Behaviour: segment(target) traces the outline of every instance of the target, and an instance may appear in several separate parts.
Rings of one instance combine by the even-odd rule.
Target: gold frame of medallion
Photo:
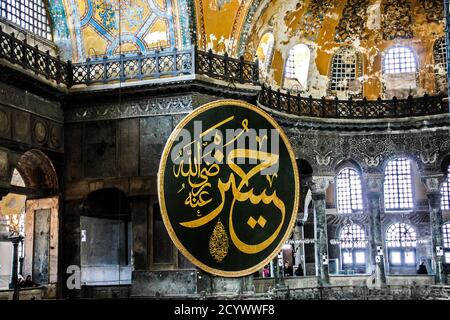
[[[160,162],[158,173],[158,197],[160,205],[162,218],[165,226],[171,239],[178,249],[188,260],[201,269],[213,275],[225,277],[240,277],[247,276],[261,269],[272,260],[281,250],[282,246],[290,236],[297,218],[300,194],[300,185],[298,169],[295,154],[291,145],[284,131],[270,115],[258,107],[244,101],[226,99],[228,100],[220,100],[208,103],[196,109],[183,118],[171,134],[165,145]],[[287,229],[280,242],[268,257],[258,264],[250,268],[239,271],[228,271],[212,268],[195,258],[182,244],[175,233],[169,219],[166,208],[164,193],[164,174],[169,153],[180,130],[184,128],[186,124],[198,115],[210,109],[228,105],[243,107],[255,112],[265,118],[279,133],[288,151],[293,166],[295,187],[295,195],[292,216]]]

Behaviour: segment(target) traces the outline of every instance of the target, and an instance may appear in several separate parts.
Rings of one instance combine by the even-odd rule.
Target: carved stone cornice
[[[334,172],[337,165],[343,161],[351,159],[355,162],[366,172],[371,173],[384,172],[384,168],[388,161],[396,157],[406,157],[416,162],[420,170],[430,172],[437,171],[443,158],[450,153],[450,131],[447,127],[440,130],[407,131],[398,134],[386,133],[375,134],[368,132],[354,135],[349,132],[345,134],[308,130],[306,131],[283,126],[298,157],[307,161],[313,169],[314,173],[320,175],[324,172]]]
[[[138,100],[112,104],[111,103],[89,104],[74,107],[66,112],[66,123],[102,120],[121,119],[125,118],[160,115],[187,113],[193,110],[193,100],[191,95],[182,95],[184,96],[164,97]]]

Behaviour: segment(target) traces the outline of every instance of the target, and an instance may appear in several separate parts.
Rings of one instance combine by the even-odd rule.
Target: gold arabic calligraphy
[[[231,190],[232,196],[228,217],[229,233],[232,243],[242,252],[248,254],[256,254],[268,248],[276,239],[281,230],[285,220],[285,205],[275,191],[269,194],[265,188],[260,194],[255,194],[254,188],[244,192],[244,187],[248,190],[252,178],[263,171],[277,164],[279,160],[279,155],[259,150],[254,150],[243,148],[237,148],[230,151],[226,157],[226,163],[231,170],[227,181],[223,181],[220,177],[214,187],[210,179],[219,175],[221,168],[217,163],[202,165],[202,158],[199,151],[201,146],[205,146],[198,139],[184,147],[180,154],[190,145],[196,143],[198,147],[191,162],[191,156],[186,164],[183,159],[178,165],[173,165],[173,175],[177,178],[186,178],[190,190],[184,202],[185,206],[198,210],[196,219],[180,223],[182,227],[195,229],[208,224],[222,213],[226,204],[226,193]],[[273,233],[265,240],[256,244],[249,244],[240,239],[236,232],[233,221],[234,210],[237,202],[248,202],[254,205],[262,204],[267,205],[274,205],[278,210],[281,217],[280,222]],[[225,230],[219,218],[210,241],[210,252],[216,261],[221,262],[228,251],[228,248],[223,248],[224,245],[228,246],[228,240]],[[215,208],[203,216],[200,209],[213,201],[213,197],[210,192],[214,188],[220,191],[221,199],[220,204]],[[256,165],[246,173],[237,163],[238,158],[255,160]],[[248,131],[248,119],[241,122],[243,130],[231,140],[227,142],[224,146],[230,145],[240,138],[242,134]],[[234,120],[233,116],[218,123],[202,133],[200,138],[229,122]],[[219,161],[225,157],[220,151],[213,156]],[[273,181],[277,175],[266,176],[271,188]],[[263,227],[267,221],[261,216],[257,223]],[[213,141],[217,145],[221,143],[221,137],[215,135]],[[249,223],[252,229],[256,226],[256,220],[252,216],[249,220],[255,221],[253,225]],[[257,138],[258,144],[267,139],[267,135],[261,139]],[[186,189],[186,184],[182,183],[179,192]]]

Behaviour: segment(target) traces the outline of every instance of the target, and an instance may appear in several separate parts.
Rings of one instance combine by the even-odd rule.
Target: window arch
[[[367,241],[364,229],[360,225],[356,224],[348,224],[341,229],[340,234],[340,242],[341,248],[365,248]]]
[[[412,226],[408,224],[404,223],[395,223],[388,228],[387,233],[386,241],[387,243],[387,247],[416,247],[417,241],[416,232]]]
[[[337,176],[337,181],[336,185],[337,189],[337,195],[338,213],[345,214],[353,213],[358,211],[362,211],[363,209],[362,193],[360,177],[357,171],[350,168],[346,168],[341,170]]]
[[[342,270],[346,273],[350,272],[355,273],[365,273],[366,255],[367,240],[366,235],[364,229],[360,225],[351,223],[344,226],[341,230],[339,236],[340,246],[341,252]]]
[[[448,222],[443,225],[443,233],[444,247],[445,263],[450,264],[450,222]]]
[[[296,44],[290,51],[285,65],[284,74],[284,87],[287,89],[297,89],[297,91],[303,91],[307,90],[308,82],[308,77],[311,54],[309,47],[304,44]]]
[[[417,237],[416,232],[412,226],[408,224],[404,223],[395,223],[388,228],[386,234],[386,243],[388,250],[389,258],[389,262],[393,265],[415,265],[415,250],[417,243]]]
[[[413,207],[412,182],[411,173],[411,163],[409,159],[403,158],[392,160],[387,164],[385,171],[384,192],[384,201],[386,210],[411,210]]]
[[[51,39],[51,30],[46,8],[42,0],[0,0],[0,17],[7,20],[20,27],[37,35],[47,39]]]
[[[417,64],[415,56],[413,52],[409,47],[403,46],[395,46],[388,49],[385,54],[383,66],[384,74],[392,74],[411,73],[415,73],[417,70]]]
[[[356,97],[362,97],[362,83],[360,79],[362,75],[362,66],[361,59],[357,51],[352,47],[341,47],[334,55],[331,62],[330,77],[329,94],[344,98],[351,96]]]
[[[267,72],[271,64],[272,59],[274,50],[274,37],[271,32],[267,32],[262,36],[256,52],[259,62],[260,73],[262,78],[267,77]]]
[[[442,184],[441,189],[441,209],[444,210],[450,210],[450,164],[447,169],[447,177],[446,181]]]
[[[447,48],[445,38],[441,37],[435,41],[434,46],[434,66],[436,82],[436,91],[440,91],[445,92],[448,90],[447,85],[447,51],[446,53]]]
[[[382,65],[383,73],[383,90],[387,99],[395,97],[400,98],[407,98],[407,96],[414,94],[418,88],[418,66],[416,57],[412,49],[406,46],[394,46],[389,48],[384,52]]]

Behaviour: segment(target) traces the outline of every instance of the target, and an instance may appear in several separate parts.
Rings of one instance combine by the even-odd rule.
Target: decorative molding
[[[116,103],[106,103],[82,106],[75,106],[66,112],[66,123],[75,122],[118,119],[149,116],[173,114],[187,113],[193,110],[193,99],[191,95],[188,96],[169,97],[123,102],[122,104]]]
[[[394,134],[386,132],[378,134],[364,133],[355,135],[343,134],[336,134],[336,132],[313,132],[291,127],[284,122],[282,125],[285,129],[297,156],[307,161],[316,175],[334,173],[337,165],[342,161],[352,159],[367,173],[377,173],[384,172],[384,167],[389,160],[396,157],[407,157],[416,162],[420,169],[429,172],[439,172],[440,163],[443,158],[450,153],[450,131],[447,127],[433,131],[410,131]]]

